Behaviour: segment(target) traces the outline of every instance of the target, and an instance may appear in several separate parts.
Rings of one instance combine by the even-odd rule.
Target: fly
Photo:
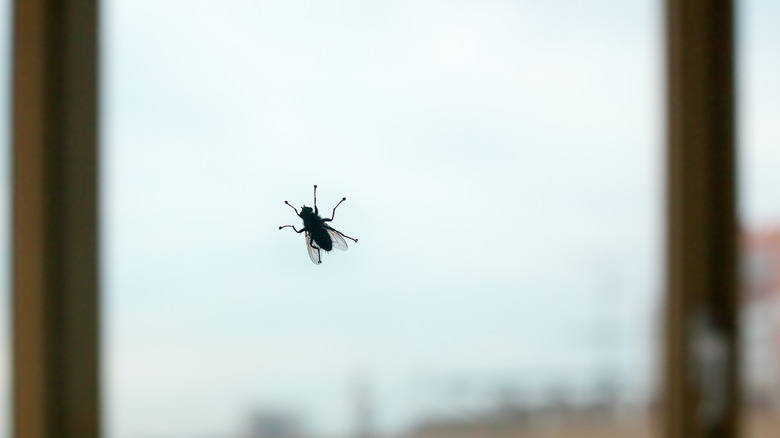
[[[334,207],[331,218],[320,218],[316,202],[316,195],[317,185],[314,185],[314,209],[303,205],[300,212],[287,201],[283,202],[292,208],[303,221],[303,227],[299,230],[292,225],[288,225],[280,226],[279,229],[290,227],[297,233],[305,233],[305,237],[308,254],[312,262],[316,264],[322,264],[321,251],[329,252],[334,248],[341,250],[347,250],[348,248],[345,238],[358,243],[358,239],[350,237],[331,227],[328,223],[332,221],[337,207],[346,200],[346,196]]]

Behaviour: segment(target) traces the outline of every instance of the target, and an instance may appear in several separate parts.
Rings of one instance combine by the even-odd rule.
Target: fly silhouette
[[[303,205],[300,212],[293,206],[288,201],[284,201],[286,205],[292,208],[295,212],[303,221],[303,227],[299,230],[292,225],[279,226],[280,230],[288,227],[293,229],[297,233],[304,233],[306,243],[307,251],[312,262],[316,264],[322,264],[322,251],[329,252],[335,248],[344,251],[348,249],[346,238],[358,243],[358,239],[347,236],[329,225],[335,215],[336,208],[347,199],[344,196],[334,208],[330,218],[321,218],[318,211],[316,197],[317,185],[314,185],[314,209]]]

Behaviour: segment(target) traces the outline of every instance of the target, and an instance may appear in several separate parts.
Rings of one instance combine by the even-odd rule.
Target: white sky
[[[652,337],[660,285],[662,148],[661,16],[658,2],[483,1],[114,1],[104,4],[103,103],[104,363],[106,432],[113,438],[222,436],[243,430],[253,409],[288,408],[300,413],[312,432],[331,434],[351,431],[354,423],[350,396],[356,380],[367,382],[374,400],[377,426],[391,431],[406,427],[431,409],[446,410],[488,395],[453,396],[447,385],[460,380],[471,386],[513,382],[532,394],[551,386],[587,387],[609,372],[640,392],[652,379]],[[750,224],[778,222],[780,206],[776,193],[780,110],[780,63],[776,57],[778,5],[755,0],[744,2],[740,99],[742,211]],[[333,226],[361,240],[347,252],[328,255],[320,267],[309,262],[301,236],[277,226],[300,222],[283,202],[311,205],[311,185],[319,184],[319,205],[325,213],[344,195]]]

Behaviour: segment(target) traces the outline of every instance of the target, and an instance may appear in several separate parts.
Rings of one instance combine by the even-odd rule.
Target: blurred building
[[[301,422],[298,416],[293,412],[282,410],[263,410],[254,412],[251,418],[249,438],[299,438],[303,436],[302,431]]]
[[[742,319],[743,370],[745,402],[752,407],[780,408],[780,227],[746,232],[741,236],[742,258],[742,288],[743,292]]]
[[[355,425],[355,429],[353,434],[354,438],[370,438],[375,436],[374,429],[374,411],[371,390],[369,381],[364,377],[354,379],[352,386],[352,394]]]

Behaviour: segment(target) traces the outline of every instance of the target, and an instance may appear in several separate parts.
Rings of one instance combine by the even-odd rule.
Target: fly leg
[[[317,185],[314,185],[314,206],[315,214],[318,215],[318,210],[317,206],[316,197]]]
[[[300,216],[297,209],[293,206],[287,201],[285,199],[284,203],[293,209],[296,213],[296,215]]]
[[[335,206],[332,213],[332,217],[328,219],[328,218],[323,219],[323,221],[328,222],[332,221],[335,216],[335,212],[337,207],[343,202],[346,200],[346,197],[343,197],[341,201]]]
[[[309,246],[317,251],[317,254],[318,264],[321,264],[321,250],[314,242],[312,237],[309,237]]]
[[[358,241],[358,239],[348,236],[337,230],[330,228],[333,232],[334,231],[340,235],[357,243]]]
[[[306,229],[305,227],[300,230],[298,230],[292,225],[286,225],[282,226],[278,226],[280,230],[284,228],[289,227],[293,229],[296,233],[301,233],[305,231],[306,231]]]

